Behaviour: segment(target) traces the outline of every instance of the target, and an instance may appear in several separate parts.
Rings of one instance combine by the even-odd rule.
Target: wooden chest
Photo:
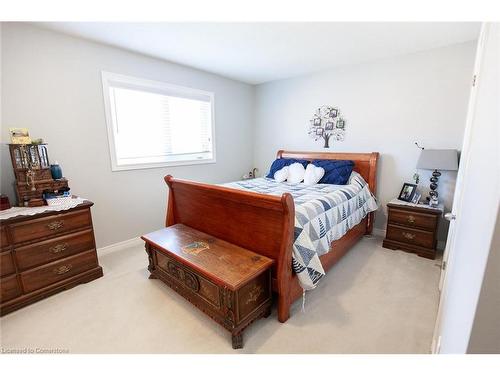
[[[58,292],[95,279],[103,276],[102,269],[98,264],[90,208],[94,204],[88,201],[72,209],[61,211],[51,211],[30,216],[22,215],[0,221],[1,244],[0,261],[0,315],[6,314],[19,308],[49,296]]]
[[[150,277],[160,279],[213,319],[231,332],[233,349],[242,348],[242,331],[252,322],[261,317],[266,317],[270,314],[272,300],[271,269],[273,260],[247,250],[181,224],[177,224],[140,237],[146,242],[146,252],[148,252]]]
[[[386,237],[383,242],[383,247],[393,249],[398,249],[415,253],[420,256],[431,259],[435,259],[436,253],[437,230],[439,218],[442,214],[442,208],[430,208],[423,205],[407,205],[390,202],[387,206],[388,208],[388,219],[386,233]]]

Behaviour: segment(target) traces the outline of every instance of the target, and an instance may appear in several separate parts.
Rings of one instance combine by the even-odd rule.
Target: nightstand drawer
[[[404,243],[411,244],[428,248],[434,248],[434,233],[417,229],[412,229],[405,227],[397,225],[388,225],[386,238],[392,240]]]
[[[433,231],[437,224],[437,216],[434,214],[429,214],[413,212],[406,210],[402,210],[394,208],[389,209],[388,219],[389,223],[419,228],[427,229]]]

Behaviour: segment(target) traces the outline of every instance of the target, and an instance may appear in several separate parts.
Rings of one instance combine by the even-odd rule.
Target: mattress
[[[304,290],[314,289],[325,273],[319,257],[327,252],[336,250],[330,248],[331,242],[339,239],[353,227],[361,222],[369,213],[378,209],[378,205],[365,180],[357,172],[353,172],[347,185],[318,184],[309,186],[302,183],[277,182],[273,179],[264,177],[228,183],[222,186],[261,193],[280,196],[284,193],[290,193],[293,197],[295,205],[295,217],[294,240],[292,252],[292,266],[301,285]]]

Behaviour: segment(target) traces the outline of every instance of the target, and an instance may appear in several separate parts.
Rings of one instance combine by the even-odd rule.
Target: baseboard
[[[99,255],[103,255],[117,251],[119,251],[127,248],[139,246],[143,246],[144,242],[140,237],[136,237],[128,240],[123,241],[106,246],[97,249],[97,251]]]

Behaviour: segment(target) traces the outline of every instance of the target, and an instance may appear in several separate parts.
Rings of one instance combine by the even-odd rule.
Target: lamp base
[[[429,206],[433,207],[437,207],[439,204],[437,196],[433,197],[432,197],[429,202]]]
[[[430,179],[431,185],[430,183],[430,188],[429,195],[426,199],[429,206],[434,207],[438,206],[438,194],[437,190],[438,186],[438,181],[441,174],[438,170],[434,170]]]

